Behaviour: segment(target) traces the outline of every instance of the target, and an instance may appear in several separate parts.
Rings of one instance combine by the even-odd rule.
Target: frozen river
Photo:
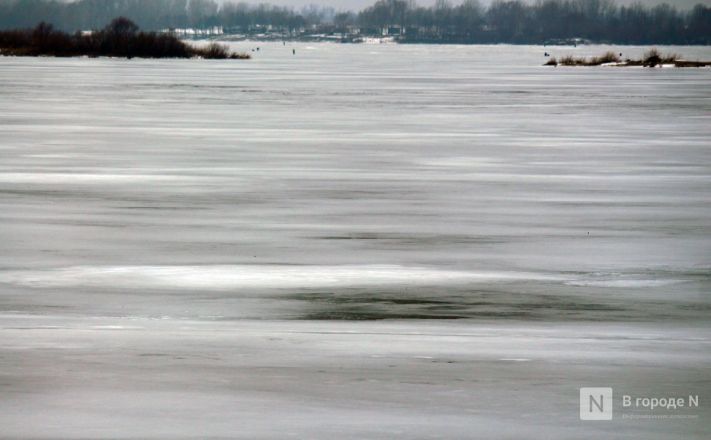
[[[544,49],[556,56],[600,54],[608,47],[356,45],[239,42],[236,50],[258,49],[250,61],[0,58],[0,438],[285,438],[590,438],[595,435],[637,439],[709,438],[711,424],[711,69],[542,68]],[[578,387],[611,385],[615,392],[615,418],[610,422],[579,421]],[[617,395],[648,397],[700,395],[701,407],[679,411],[625,411]],[[661,48],[694,59],[711,59],[710,47]],[[639,56],[644,48],[614,47],[625,56]]]

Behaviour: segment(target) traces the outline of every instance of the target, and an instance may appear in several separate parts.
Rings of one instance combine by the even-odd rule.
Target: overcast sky
[[[265,3],[289,6],[300,8],[304,6],[313,4],[321,6],[330,6],[337,10],[350,10],[357,11],[373,4],[376,0],[215,0],[219,3],[228,2],[238,3],[243,2],[254,4]],[[612,0],[618,4],[624,4],[641,3],[647,5],[653,5],[665,3],[675,6],[680,9],[690,9],[695,5],[700,3],[711,7],[711,0]],[[430,5],[434,4],[436,0],[415,0],[416,3],[422,5]],[[481,4],[486,5],[495,0],[479,0]],[[463,0],[448,0],[453,4],[462,3]],[[523,0],[530,3],[536,0]],[[75,0],[59,0],[62,1],[77,1]]]
[[[331,6],[338,10],[340,9],[347,10],[359,10],[374,3],[377,0],[263,0],[241,0],[250,3],[268,3],[300,7],[310,4],[325,5]],[[669,0],[665,1],[661,0],[614,0],[619,4],[629,4],[637,2],[649,5],[655,5],[661,3],[667,3],[675,6],[680,9],[688,9],[699,3],[711,6],[711,0]],[[415,0],[417,4],[425,5],[434,4],[435,0]],[[492,0],[479,0],[483,4],[488,4]],[[461,0],[450,0],[452,4],[461,3]],[[240,0],[221,0],[224,1],[232,1],[236,2]]]

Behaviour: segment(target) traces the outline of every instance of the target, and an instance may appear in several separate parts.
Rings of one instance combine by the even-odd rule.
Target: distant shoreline
[[[115,19],[101,31],[79,32],[71,34],[56,30],[49,24],[42,22],[32,29],[0,31],[0,55],[9,56],[93,57],[148,58],[192,58],[215,59],[251,59],[249,54],[231,52],[227,46],[214,42],[204,47],[196,47],[181,40],[174,35],[152,32],[142,32],[135,23],[123,17]]]
[[[209,41],[232,42],[252,41],[259,42],[292,42],[315,43],[354,44],[375,44],[430,45],[490,46],[497,45],[558,47],[598,45],[621,46],[647,46],[652,44],[662,46],[697,47],[711,47],[709,43],[655,43],[645,44],[625,42],[618,42],[603,40],[598,41],[592,40],[570,39],[540,42],[531,41],[525,42],[480,41],[472,42],[419,39],[406,39],[384,36],[333,36],[320,34],[316,35],[301,35],[297,36],[276,34],[272,35],[266,34],[223,33],[216,34],[179,35],[180,39],[186,41]]]
[[[628,1],[573,1],[561,0],[480,2],[475,0],[430,2],[426,5],[404,0],[377,0],[357,11],[336,10],[321,2],[313,2],[310,7],[301,9],[262,2],[241,2],[237,0],[209,0],[193,1],[153,0],[146,2],[131,0],[86,0],[66,1],[44,0],[25,0],[21,1],[0,1],[0,29],[32,27],[39,21],[49,22],[59,29],[69,31],[94,29],[118,16],[128,17],[145,29],[181,37],[243,34],[258,39],[340,40],[353,41],[362,38],[391,38],[403,43],[476,44],[555,44],[561,42],[607,42],[616,44],[653,45],[671,44],[711,45],[711,6],[702,4],[680,9],[673,6],[632,4]]]
[[[674,53],[662,55],[657,49],[651,49],[644,53],[642,59],[622,59],[620,54],[609,51],[600,56],[590,57],[575,57],[568,55],[560,59],[551,56],[544,66],[582,66],[587,67],[600,66],[623,67],[650,67],[650,68],[667,66],[682,67],[707,67],[711,66],[711,61],[697,61],[685,60],[681,55]]]

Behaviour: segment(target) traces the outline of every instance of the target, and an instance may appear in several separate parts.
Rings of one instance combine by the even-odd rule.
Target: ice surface
[[[6,271],[0,274],[0,283],[16,284],[33,287],[99,287],[103,286],[137,288],[205,289],[210,290],[261,288],[328,288],[363,286],[404,285],[412,286],[445,284],[518,280],[556,280],[557,278],[536,273],[514,272],[470,272],[411,267],[380,265],[353,265],[333,266],[313,265],[305,266],[263,265],[246,265],[236,266],[212,265],[208,266],[138,266],[74,267],[41,271]]]
[[[540,46],[335,45],[239,42],[234,49],[261,48],[251,61],[0,58],[0,438],[525,438],[556,439],[617,438],[654,439],[711,437],[709,415],[711,240],[711,69],[548,68]],[[693,419],[578,421],[578,387],[611,385],[617,394],[679,396],[701,394],[701,407]],[[581,46],[545,48],[554,55],[593,55],[612,50],[634,58],[647,48]],[[711,59],[709,47],[659,48],[692,59]]]

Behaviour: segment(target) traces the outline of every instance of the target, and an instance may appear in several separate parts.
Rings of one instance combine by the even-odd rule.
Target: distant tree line
[[[188,44],[171,34],[141,31],[137,25],[125,17],[118,17],[102,29],[87,33],[78,31],[72,34],[55,29],[51,24],[41,22],[33,28],[27,29],[0,30],[0,54],[20,56],[56,56],[60,57],[81,56],[99,57],[104,56],[134,58],[132,57],[153,58],[183,58],[200,57],[208,59],[249,59],[250,55],[230,52],[227,47],[214,42],[204,47],[196,47]]]
[[[220,5],[213,0],[80,0],[69,2],[53,0],[0,0],[0,29],[33,27],[40,21],[52,23],[55,27],[68,31],[99,29],[116,17],[128,17],[143,29],[158,30],[169,28],[204,28],[217,26],[232,27],[246,27],[258,25],[268,25],[293,29],[310,25],[328,22],[333,17],[333,9],[310,6],[297,11],[289,8],[265,4],[255,4],[226,2]]]
[[[267,27],[290,30],[313,27],[332,32],[353,32],[357,29],[366,34],[382,35],[385,30],[406,42],[507,43],[541,43],[578,38],[598,42],[629,44],[711,44],[711,8],[700,4],[689,10],[679,10],[667,4],[649,7],[638,4],[620,6],[609,0],[538,0],[532,4],[519,0],[496,0],[487,8],[475,0],[469,0],[456,4],[441,0],[428,7],[418,5],[411,0],[381,0],[359,12],[336,12],[331,8],[313,6],[299,10],[266,4],[255,5],[229,2],[219,4],[213,0],[81,0],[70,2],[51,0],[0,0],[0,29],[25,28],[34,26],[42,20],[51,23],[57,28],[68,31],[96,29],[117,16],[128,17],[145,29],[222,27],[240,29]]]
[[[547,41],[579,38],[597,42],[608,42],[632,44],[711,44],[711,8],[699,4],[689,11],[681,11],[667,4],[649,7],[638,4],[619,6],[611,0],[539,0],[531,4],[518,0],[496,0],[486,9],[476,0],[467,0],[455,6],[446,0],[438,0],[433,7],[416,6],[411,0],[380,0],[353,17],[361,26],[381,27],[394,24],[419,33],[415,36],[406,37],[469,43],[488,43],[492,42],[515,43],[543,43]]]

